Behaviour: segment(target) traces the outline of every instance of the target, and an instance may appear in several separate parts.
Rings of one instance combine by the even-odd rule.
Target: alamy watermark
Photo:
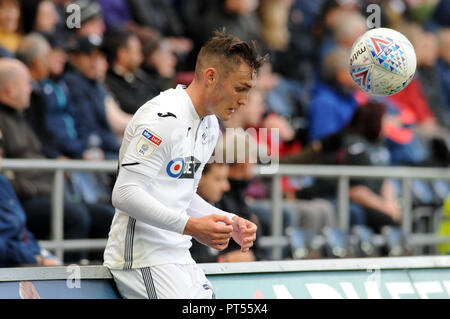
[[[370,13],[370,14],[366,19],[366,24],[369,29],[376,28],[380,28],[381,26],[381,9],[380,5],[376,4],[369,4],[366,9],[366,13]]]
[[[81,9],[79,5],[75,4],[69,4],[66,8],[66,12],[68,16],[66,20],[66,24],[67,28],[71,29],[80,28],[81,26]]]
[[[224,134],[220,137],[214,152],[208,163],[216,162],[214,163],[238,164],[247,163],[259,164],[260,174],[273,174],[277,172],[279,167],[279,155],[280,137],[278,128],[254,128],[252,127],[245,130],[242,128],[226,128]]]
[[[81,269],[80,265],[72,264],[66,267],[66,272],[68,275],[66,280],[66,284],[67,288],[71,289],[76,288],[81,288]]]
[[[207,163],[243,164],[244,163],[259,164],[260,174],[273,174],[277,172],[279,168],[279,153],[280,137],[278,128],[248,128],[245,130],[242,128],[226,128],[224,132],[218,137],[216,132],[213,132],[207,128],[203,128],[201,134],[197,134],[202,122],[198,121],[192,126],[187,129],[181,128],[175,129],[172,133],[170,138],[173,143],[185,138],[192,134],[198,135],[194,140],[201,140],[201,144],[214,144],[215,148],[213,153]],[[179,157],[180,148],[173,148],[171,156],[174,160]],[[189,170],[190,166],[185,164],[185,170]],[[206,147],[204,150],[210,149]]]

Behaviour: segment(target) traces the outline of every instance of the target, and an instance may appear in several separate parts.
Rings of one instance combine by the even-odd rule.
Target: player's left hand
[[[241,252],[246,252],[252,247],[255,240],[256,240],[256,236],[257,226],[252,222],[238,216],[234,216],[232,225],[233,229],[232,233],[232,237],[236,243],[238,243],[241,247]]]

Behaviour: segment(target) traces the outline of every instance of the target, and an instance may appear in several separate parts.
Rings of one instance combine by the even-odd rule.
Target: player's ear
[[[205,80],[208,87],[213,86],[217,83],[218,79],[218,73],[216,69],[212,67],[205,69],[204,74]]]

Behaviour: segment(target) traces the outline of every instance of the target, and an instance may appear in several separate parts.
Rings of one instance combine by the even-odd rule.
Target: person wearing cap
[[[79,0],[72,3],[80,8],[80,27],[74,29],[76,34],[79,36],[86,36],[96,35],[102,37],[106,29],[105,23],[104,22],[100,5],[96,1],[84,0]]]
[[[77,111],[84,124],[90,132],[89,143],[88,147],[97,147],[101,149],[104,154],[98,159],[112,159],[117,158],[120,145],[106,118],[105,103],[106,93],[102,85],[98,80],[99,72],[99,63],[103,63],[101,47],[102,43],[101,38],[95,35],[88,36],[90,37],[77,36],[74,40],[72,47],[69,51],[69,63],[66,71],[63,75],[63,79],[67,86],[73,102],[77,106]]]

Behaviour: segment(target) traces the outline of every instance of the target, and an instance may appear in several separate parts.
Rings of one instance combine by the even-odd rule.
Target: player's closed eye
[[[238,93],[242,93],[247,91],[249,89],[245,88],[235,88],[235,91]]]

